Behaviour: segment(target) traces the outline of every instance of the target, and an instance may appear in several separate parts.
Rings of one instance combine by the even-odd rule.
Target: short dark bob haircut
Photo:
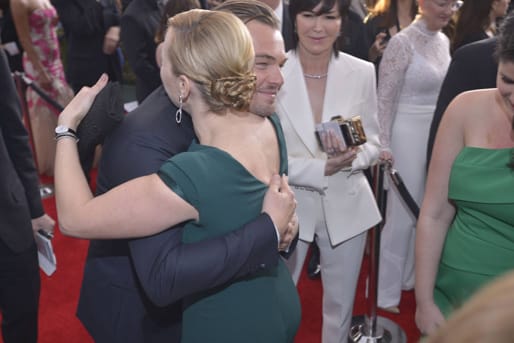
[[[314,14],[319,16],[330,12],[331,9],[337,4],[338,13],[341,18],[341,29],[343,29],[346,18],[349,6],[349,0],[289,0],[289,12],[291,20],[293,24],[293,29],[294,33],[293,38],[293,46],[292,48],[296,50],[298,46],[298,39],[296,23],[296,18],[299,13],[306,11],[313,11],[313,9],[321,3],[322,5],[319,11]],[[333,46],[334,55],[337,56],[338,51],[340,50],[339,43],[340,39],[336,39]]]

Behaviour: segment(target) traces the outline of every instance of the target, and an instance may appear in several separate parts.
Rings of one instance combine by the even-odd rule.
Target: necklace
[[[315,74],[311,74],[303,73],[304,77],[311,79],[322,79],[327,77],[328,73],[321,74],[317,75]]]

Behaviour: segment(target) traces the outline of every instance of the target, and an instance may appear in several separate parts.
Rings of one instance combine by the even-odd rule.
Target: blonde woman
[[[245,26],[235,15],[219,11],[192,10],[174,16],[170,21],[164,43],[161,76],[166,92],[179,109],[171,114],[179,123],[184,111],[190,112],[198,141],[192,144],[188,152],[177,155],[165,163],[157,173],[130,181],[96,198],[92,197],[77,160],[75,133],[64,129],[57,135],[56,184],[57,207],[62,231],[67,234],[87,238],[120,238],[150,235],[182,222],[186,222],[182,240],[187,243],[207,239],[237,228],[260,214],[263,197],[269,184],[276,188],[278,175],[287,171],[287,158],[281,128],[276,116],[268,118],[247,112],[255,87],[253,40]],[[184,299],[182,342],[292,342],[299,324],[300,308],[297,292],[284,264],[280,261],[278,266],[260,270],[248,277]],[[87,111],[94,97],[107,81],[104,75],[94,87],[83,89],[60,116],[59,123],[73,131]],[[284,178],[280,186],[284,197],[292,197]],[[290,211],[295,210],[293,201],[289,206]]]

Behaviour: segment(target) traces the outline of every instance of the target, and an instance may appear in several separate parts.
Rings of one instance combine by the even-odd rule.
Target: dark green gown
[[[442,254],[434,292],[436,304],[446,316],[461,305],[482,286],[496,277],[514,268],[514,171],[507,166],[511,157],[512,149],[487,149],[471,147],[465,147],[458,155],[452,167],[449,186],[449,197],[457,207],[456,215],[448,232]]]
[[[297,291],[289,273],[282,260],[280,258],[278,266],[262,270],[250,276],[185,299],[184,304],[182,342],[187,343],[279,343],[293,342],[300,320],[300,305]],[[183,241],[187,243],[198,241],[225,234],[238,228],[258,216],[261,212],[263,198],[268,187],[252,175],[236,160],[227,153],[216,148],[193,143],[187,152],[177,155],[165,163],[158,173],[162,180],[178,194],[196,208],[200,215],[199,222],[188,222],[184,230]],[[280,148],[280,173],[287,173],[287,153],[282,130],[277,117],[273,115],[270,119],[275,128]]]

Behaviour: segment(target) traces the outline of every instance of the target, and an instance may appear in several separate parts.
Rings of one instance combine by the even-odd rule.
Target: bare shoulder
[[[35,0],[15,0],[10,2],[11,4],[11,8],[15,11],[26,13],[27,15],[31,13],[35,10],[41,8],[41,4],[39,1]]]
[[[455,121],[459,121],[473,119],[478,119],[483,116],[487,116],[487,109],[490,108],[491,104],[494,100],[496,89],[493,88],[489,89],[483,89],[467,91],[462,93],[455,97],[449,105],[445,113],[445,117],[449,120]]]
[[[10,3],[10,7],[12,11],[17,12],[24,9],[28,8],[28,0],[11,0]]]

